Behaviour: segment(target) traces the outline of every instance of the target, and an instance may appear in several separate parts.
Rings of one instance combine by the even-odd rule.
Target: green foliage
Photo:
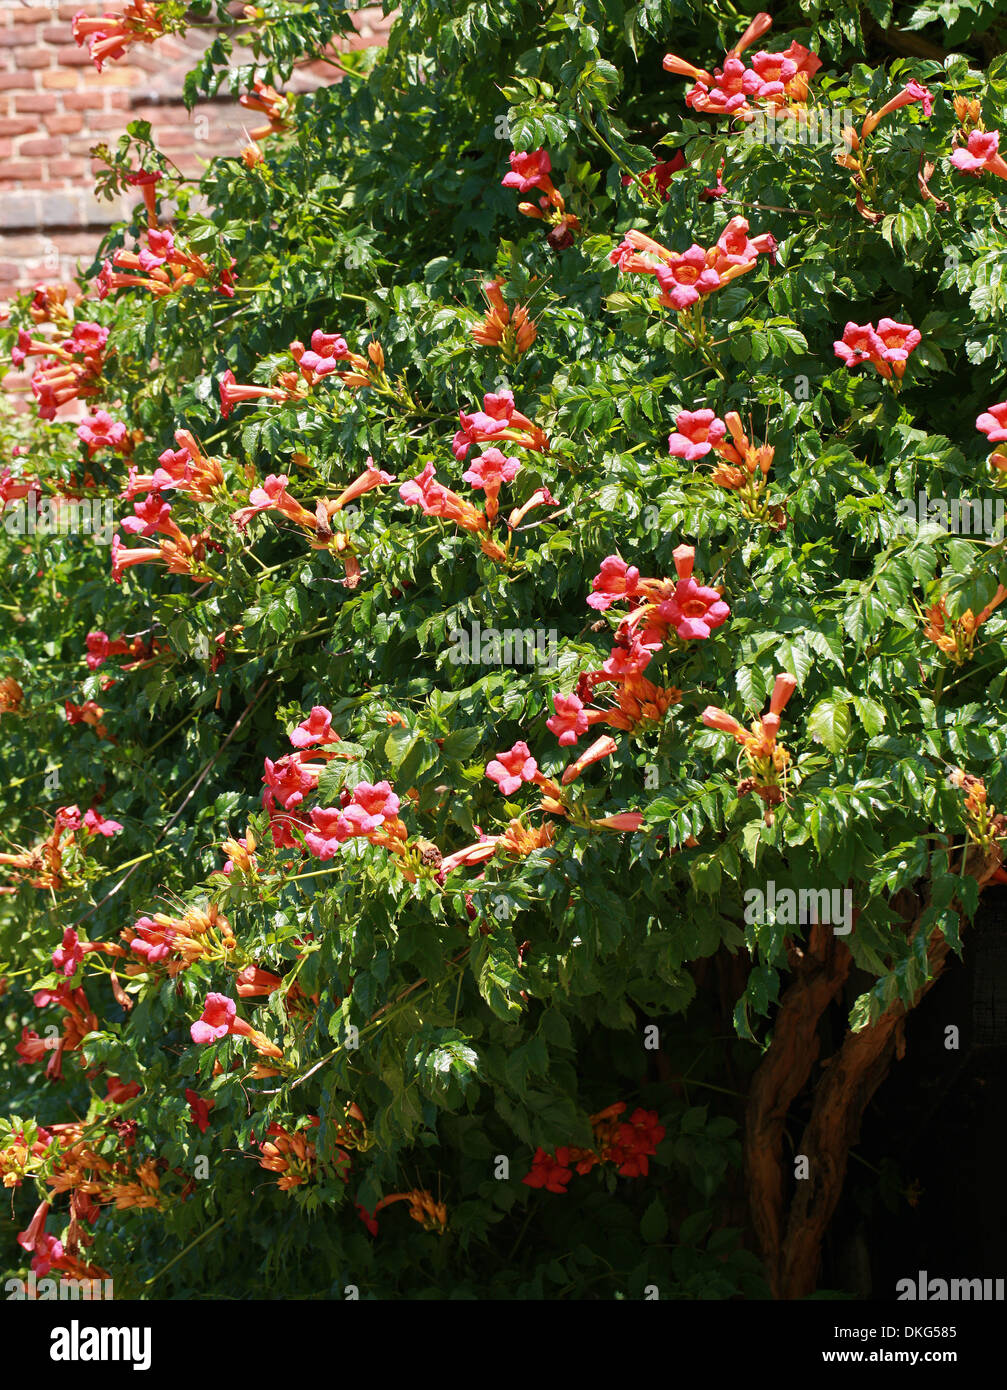
[[[667,47],[711,67],[744,27],[732,6],[668,0],[405,0],[386,52],[296,102],[289,131],[263,142],[264,162],[215,159],[198,184],[175,178],[139,122],[107,156],[109,192],[130,168],[159,169],[176,236],[212,273],[168,296],[125,289],[77,310],[112,329],[100,399],[138,435],[130,463],[143,476],[184,428],[222,468],[212,497],[170,496],[174,522],[211,540],[197,580],[143,564],[111,583],[108,550],[85,537],[0,535],[0,673],[24,689],[21,711],[0,716],[5,853],[42,843],[58,806],[99,804],[124,830],[67,858],[60,892],[27,886],[0,898],[1,1069],[11,1117],[136,1121],[134,1158],[161,1161],[161,1209],[102,1207],[89,1257],[115,1275],[117,1297],[340,1297],[351,1284],[365,1297],[731,1297],[765,1292],[738,1203],[743,1092],[805,927],[746,921],[749,888],[851,888],[859,916],[846,944],[875,982],[852,1014],[861,1027],[897,998],[910,1005],[928,977],[927,933],[942,932],[955,951],[979,891],[952,867],[968,826],[953,766],[985,779],[991,804],[1007,797],[1006,621],[991,615],[967,664],[950,666],[919,621],[939,595],[953,617],[980,610],[1007,577],[1002,538],[901,525],[903,499],[997,496],[973,420],[999,398],[1006,357],[1000,184],[952,171],[953,93],[976,97],[991,127],[1007,100],[1007,63],[983,58],[998,19],[995,5],[784,5],[767,47],[800,40],[823,56],[811,100],[862,119],[913,78],[940,93],[928,122],[916,105],[894,111],[871,136],[870,222],[829,142],[762,144],[683,105],[684,81],[660,70]],[[614,734],[618,750],[570,786],[577,814],[548,819],[531,786],[502,797],[483,768],[520,738],[552,779],[576,756],[545,729],[553,699],[603,662],[624,607],[600,615],[584,602],[606,555],[667,578],[683,542],[732,610],[709,640],[665,644],[647,679],[683,692],[664,720]],[[450,446],[459,415],[504,387],[551,441],[504,491],[503,512],[548,487],[557,505],[533,512],[503,564],[455,525],[403,504],[397,487],[434,461],[442,484],[468,495]],[[64,1018],[31,996],[59,983],[50,956],[72,923],[86,941],[113,943],[139,918],[212,903],[228,917],[238,948],[169,977],[90,953],[78,973],[99,1022],[53,1082],[13,1052],[21,1033]],[[331,806],[360,782],[392,782],[415,857],[356,840],[327,862],[274,849],[262,800],[263,759],[278,760],[314,704],[326,706],[341,737],[311,805]],[[738,212],[779,249],[706,301],[706,338],[693,338],[644,277],[619,274],[608,253],[635,227],[675,250],[711,245]],[[283,79],[348,23],[342,4],[265,2],[249,25],[255,68],[230,68],[223,34],[190,77],[187,98]],[[679,411],[735,412],[776,450],[768,485],[777,518],[752,521],[705,467],[667,454]],[[567,1197],[522,1184],[536,1151],[592,1145],[591,1117],[617,1101],[655,1113],[665,1132],[646,1176],[619,1176],[611,1163],[574,1177]],[[287,345],[319,329],[344,334],[353,353],[380,341],[388,372],[381,389],[322,379],[295,401],[254,400],[221,417],[219,378],[266,386],[294,367]],[[781,671],[798,680],[779,735],[792,759],[775,813],[738,785],[737,744],[699,720],[708,704],[757,720]],[[119,496],[126,465],[108,450],[87,461],[71,427],[3,418],[4,459],[55,484],[91,472],[101,497]],[[367,492],[342,517],[344,553],[270,511],[238,530],[230,516],[273,473],[310,512],[359,476],[369,454],[397,483]],[[239,999],[239,1013],[283,1051],[276,1075],[253,1077],[254,1045],[234,1037],[199,1048],[188,1035],[209,991],[235,997],[234,967],[254,964],[283,978],[273,995]],[[557,253],[500,180],[514,149],[545,147],[579,234]],[[834,357],[845,323],[890,317],[922,330],[901,390]],[[536,341],[515,361],[473,341],[482,283],[496,278],[536,319]],[[474,626],[549,634],[556,666],[457,662],[452,635]],[[257,1162],[270,1125],[303,1132],[309,1117],[318,1160],[310,1181],[283,1192]],[[436,877],[438,861],[515,820],[554,826],[553,842]],[[389,1206],[372,1238],[354,1208],[419,1189],[448,1208],[443,1237]],[[709,972],[738,954],[747,962],[731,1042],[710,999]],[[156,639],[143,657],[84,666],[87,633]],[[258,874],[221,876],[221,844],[250,830],[258,842]],[[629,181],[679,148],[687,159],[662,203]],[[893,58],[878,34],[891,23],[958,52]],[[928,912],[912,940],[891,900],[901,887],[922,891]],[[34,1202],[29,1179],[2,1234],[11,1265]],[[137,244],[141,208],[95,261]],[[186,1088],[213,1102],[205,1134],[191,1123]],[[63,711],[94,699],[108,737]],[[105,1104],[107,1077],[141,1085],[135,1099]],[[591,823],[636,811],[645,818],[637,833]],[[347,1104],[363,1113],[367,1140],[347,1143]],[[947,206],[921,198],[921,157],[937,164],[929,187]],[[100,1127],[102,1153],[122,1157],[116,1131]],[[725,159],[726,197],[704,199]],[[214,289],[233,258],[234,298]]]

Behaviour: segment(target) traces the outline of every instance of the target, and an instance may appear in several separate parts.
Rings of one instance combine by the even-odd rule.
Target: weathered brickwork
[[[122,215],[121,207],[93,197],[90,150],[98,142],[115,140],[131,119],[149,119],[158,144],[186,174],[199,173],[201,162],[220,155],[236,155],[247,142],[246,131],[256,120],[229,95],[187,111],[181,101],[182,81],[215,32],[193,27],[183,38],[171,34],[150,45],[135,44],[125,58],[96,71],[85,50],[72,41],[71,20],[82,8],[94,15],[122,9],[121,0],[27,2],[23,0],[0,0],[0,301],[40,281],[70,278],[78,261],[89,264],[104,228]],[[391,22],[378,7],[361,10],[354,18],[357,32],[353,48],[385,43]],[[333,67],[321,64],[300,69],[286,90],[306,90],[334,79]],[[236,52],[235,61],[248,61],[249,55]]]

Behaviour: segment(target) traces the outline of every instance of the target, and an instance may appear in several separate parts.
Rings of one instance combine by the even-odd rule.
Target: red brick
[[[43,47],[24,49],[18,55],[17,61],[20,69],[40,69],[52,67],[53,61],[53,50]]]
[[[24,234],[4,236],[4,253],[22,261],[40,254],[40,238],[35,234],[29,232]]]
[[[64,143],[58,139],[45,136],[30,138],[22,138],[19,144],[19,154],[31,157],[42,156],[58,156],[64,151]]]
[[[98,111],[103,110],[106,102],[114,93],[104,94],[93,91],[68,93],[63,97],[63,105],[66,110],[75,110]]]
[[[11,48],[28,47],[35,43],[35,34],[25,29],[12,29],[0,30],[0,49]]]
[[[84,126],[83,117],[78,113],[72,113],[46,115],[44,119],[46,130],[51,134],[69,134],[79,132]]]
[[[41,162],[32,162],[21,160],[13,160],[0,165],[0,181],[10,182],[18,181],[36,184],[43,178],[43,166]]]
[[[95,72],[93,64],[86,47],[79,48],[75,45],[71,44],[59,49],[58,56],[59,66],[75,68],[89,68]]]
[[[58,100],[54,95],[35,93],[15,94],[14,104],[16,112],[55,112],[58,108]]]
[[[41,87],[46,90],[55,89],[69,90],[78,87],[78,78],[73,72],[69,72],[57,67],[57,68],[44,70],[41,74]]]
[[[33,89],[35,80],[34,76],[15,72],[0,73],[0,90]]]
[[[98,132],[116,131],[124,134],[126,121],[121,113],[97,113],[89,117],[88,124],[89,129]]]
[[[50,159],[48,163],[49,172],[51,176],[79,181],[90,174],[85,161],[79,158],[65,157]]]
[[[143,82],[144,75],[140,69],[134,66],[127,67],[120,63],[113,65],[106,64],[101,73],[92,68],[81,68],[81,85],[90,86],[104,86],[133,88]]]
[[[194,153],[199,154],[207,142],[195,142],[191,130],[170,129],[168,130],[158,130],[155,137],[157,145],[164,149],[185,149],[192,150],[196,146]]]
[[[52,18],[52,8],[48,6],[23,6],[14,10],[12,16],[14,25],[34,24],[47,21]]]
[[[39,37],[43,42],[56,45],[60,47],[75,47],[70,26],[65,24],[48,24],[41,29]]]
[[[29,118],[19,119],[11,118],[9,119],[0,119],[0,136],[30,135],[35,133],[39,130],[38,122]]]
[[[151,105],[135,101],[130,102],[128,120],[147,120],[156,125],[161,124],[168,124],[177,125],[186,123],[190,117],[183,107],[174,103],[155,104]]]

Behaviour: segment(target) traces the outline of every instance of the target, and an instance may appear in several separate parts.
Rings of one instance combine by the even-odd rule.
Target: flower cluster
[[[852,322],[846,324],[842,339],[834,341],[834,352],[849,370],[869,361],[877,372],[887,380],[898,382],[903,378],[909,356],[921,341],[921,333],[910,324],[903,324],[889,318],[881,318],[876,327],[871,324],[858,325]]]
[[[741,215],[730,220],[713,247],[706,249],[695,243],[682,253],[672,251],[641,231],[631,229],[622,242],[611,251],[609,258],[622,272],[654,275],[661,290],[660,303],[679,311],[687,310],[703,297],[719,289],[753,269],[760,254],[775,255],[776,240],[769,232],[750,238],[748,221]]]
[[[622,1177],[648,1176],[649,1158],[655,1155],[666,1131],[658,1122],[657,1112],[638,1107],[626,1120],[621,1118],[627,1110],[626,1102],[618,1102],[589,1118],[595,1135],[593,1147],[589,1149],[563,1145],[552,1154],[540,1148],[536,1150],[530,1171],[522,1180],[526,1186],[564,1194],[574,1173],[585,1175],[598,1165],[612,1163]]]
[[[571,246],[580,227],[578,217],[566,212],[564,199],[554,186],[551,177],[552,167],[550,157],[544,148],[533,151],[512,152],[509,157],[510,170],[502,180],[502,186],[515,189],[524,194],[534,191],[541,193],[538,203],[520,202],[517,211],[528,217],[544,220],[551,227],[546,239],[554,251],[561,251]]]
[[[366,356],[351,351],[344,336],[318,329],[312,333],[310,349],[297,339],[288,346],[297,370],[284,370],[275,374],[272,386],[238,382],[229,368],[219,380],[222,419],[227,419],[236,405],[251,400],[270,400],[279,403],[302,399],[314,384],[334,374],[343,385],[351,389],[370,387],[380,393],[400,399],[402,395],[390,383],[385,372],[385,356],[380,342],[373,340],[367,344]]]
[[[514,481],[522,467],[520,459],[495,447],[497,441],[519,448],[540,452],[549,451],[549,440],[540,427],[516,410],[512,392],[505,390],[497,394],[485,394],[483,412],[460,412],[461,429],[455,435],[452,447],[456,459],[463,462],[473,444],[493,444],[470,463],[462,478],[485,496],[485,506],[481,509],[437,481],[434,462],[428,462],[421,473],[400,485],[399,496],[407,505],[420,507],[424,514],[450,520],[467,532],[479,535],[482,551],[496,562],[508,561],[513,534],[531,510],[540,505],[556,506],[556,502],[547,488],[537,488],[524,503],[512,509],[507,518],[508,537],[503,546],[489,535],[498,518],[500,493],[503,485]]]
[[[961,769],[955,768],[949,772],[949,783],[953,787],[964,792],[964,808],[969,828],[970,838],[987,854],[995,843],[1007,835],[1007,817],[1000,813],[989,803],[987,789],[983,780],[965,772]]]
[[[103,723],[104,709],[92,700],[88,700],[79,705],[68,699],[64,703],[64,707],[67,723],[71,725],[84,724],[92,728],[99,739],[111,738],[107,726]]]
[[[606,557],[593,581],[587,605],[602,613],[618,602],[633,602],[633,608],[616,629],[610,654],[599,669],[581,674],[575,694],[553,696],[554,712],[546,726],[556,736],[561,747],[572,746],[593,724],[604,723],[626,732],[660,721],[681,696],[680,689],[659,687],[643,676],[654,655],[668,642],[704,640],[729,617],[730,610],[718,589],[698,584],[693,575],[695,548],[681,544],[673,553],[677,579],[643,578],[637,569],[615,555]],[[564,785],[578,777],[584,766],[615,751],[613,739],[601,739],[563,773]],[[608,706],[596,704],[597,686],[615,684],[614,702]]]
[[[683,152],[679,150],[668,161],[659,161],[638,175],[627,174],[622,177],[621,182],[624,187],[636,184],[647,194],[653,193],[661,202],[667,202],[671,179],[674,174],[686,168],[689,164]]]
[[[403,483],[399,489],[400,499],[409,506],[419,506],[425,515],[449,519],[466,531],[473,532],[485,531],[488,527],[487,514],[436,480],[434,462],[429,462],[417,477]],[[504,481],[512,481],[521,467],[516,457],[507,458],[497,449],[488,451],[465,476],[493,475],[494,501],[498,501],[499,489]]]
[[[747,729],[723,709],[707,705],[700,718],[707,727],[732,735],[740,745],[750,774],[738,783],[737,792],[739,798],[753,792],[765,803],[765,824],[772,824],[774,807],[784,800],[784,779],[790,760],[789,752],[777,741],[781,713],[797,686],[797,679],[787,672],[777,676],[771,696],[769,711]]]
[[[214,282],[218,292],[229,298],[234,296],[233,265],[217,271],[201,257],[178,246],[173,231],[153,225],[148,227],[146,234],[147,246],[136,253],[122,248],[115,251],[111,259],[104,261],[95,285],[99,299],[105,299],[112,291],[124,288],[137,288],[145,290],[157,297],[169,296],[200,281]],[[153,185],[144,184],[145,191]]]
[[[767,507],[763,495],[766,480],[776,451],[767,443],[759,446],[749,441],[737,412],[728,412],[722,420],[710,409],[680,412],[676,417],[675,430],[669,437],[669,455],[694,462],[714,451],[720,459],[712,474],[712,482],[738,496],[746,514],[756,520],[778,520],[778,516]]]
[[[495,445],[506,442],[534,452],[547,453],[550,448],[549,440],[544,430],[516,409],[513,393],[508,388],[497,392],[484,394],[482,411],[459,412],[460,427],[451,444],[456,460],[464,461],[470,448],[475,444],[488,443]]]
[[[593,725],[604,724],[626,733],[658,724],[681,698],[680,689],[659,687],[642,674],[654,655],[672,635],[683,641],[704,639],[730,615],[718,590],[699,585],[693,577],[694,548],[680,545],[674,553],[677,581],[641,578],[638,570],[617,556],[606,557],[594,582],[588,605],[603,612],[618,601],[636,601],[632,612],[619,623],[609,657],[599,669],[581,673],[575,693],[553,693],[554,712],[545,723],[562,748],[573,746]],[[578,808],[570,804],[563,791],[589,767],[616,753],[618,744],[609,734],[597,737],[561,774],[559,783],[541,773],[526,741],[517,741],[510,750],[496,754],[484,771],[506,797],[512,795],[525,783],[535,784],[542,794],[541,809],[549,814],[581,820]],[[452,868],[457,863],[477,863],[502,850],[523,855],[552,841],[552,828],[548,823],[533,831],[512,821],[506,836],[488,836],[452,857]],[[585,818],[588,825],[615,831],[637,831],[643,824],[642,812],[624,812],[598,819]],[[599,686],[615,685],[611,702],[599,702]]]
[[[31,374],[30,385],[41,419],[54,419],[58,409],[72,401],[98,395],[100,377],[105,361],[109,330],[100,324],[89,321],[78,321],[73,324],[71,333],[61,341],[33,337],[27,330],[21,330],[11,356],[13,365],[20,368],[30,356],[42,357]],[[59,318],[51,320],[65,331],[66,317],[61,313]]]
[[[87,1228],[96,1224],[102,1203],[118,1210],[159,1208],[172,1199],[162,1185],[169,1166],[165,1159],[137,1158],[128,1153],[136,1145],[137,1123],[107,1110],[107,1106],[124,1106],[142,1093],[141,1085],[108,1075],[103,1114],[91,1121],[79,1120],[42,1127],[30,1122],[8,1134],[0,1146],[0,1173],[5,1188],[19,1188],[28,1177],[50,1189],[26,1229],[17,1236],[20,1247],[32,1256],[31,1270],[42,1278],[54,1269],[77,1278],[108,1279],[107,1272],[79,1259],[81,1248],[95,1243]],[[60,1238],[46,1231],[52,1201],[67,1194],[69,1224]],[[189,1088],[184,1093],[201,1131],[208,1127],[208,1116],[215,1103],[204,1101]],[[195,1180],[176,1167],[170,1173],[187,1180],[178,1195],[183,1201],[194,1190]],[[101,1070],[86,1073],[91,1078]]]
[[[179,449],[163,451],[158,460],[158,466],[150,475],[140,475],[133,466],[129,469],[127,486],[121,496],[134,503],[133,514],[122,519],[121,528],[128,534],[145,538],[161,537],[154,546],[127,548],[118,534],[112,538],[112,579],[119,583],[126,568],[147,563],[163,563],[169,573],[186,575],[196,583],[210,578],[202,571],[208,549],[221,549],[219,542],[212,540],[208,529],[194,535],[183,534],[171,515],[171,508],[162,493],[173,490],[196,501],[212,501],[224,482],[222,465],[204,455],[191,432],[179,429],[174,436]]]
[[[135,958],[124,968],[127,975],[146,975],[153,966],[161,966],[171,978],[198,961],[226,963],[228,957],[235,949],[236,941],[227,918],[221,914],[215,903],[205,908],[191,906],[180,917],[159,913],[139,917],[132,926],[124,928],[121,934],[126,946],[126,953]]]
[[[427,1189],[414,1189],[407,1192],[392,1194],[380,1200],[376,1205],[373,1216],[369,1216],[361,1207],[362,1218],[373,1236],[377,1231],[377,1224],[374,1219],[378,1212],[400,1201],[408,1201],[410,1217],[421,1225],[424,1230],[438,1234],[445,1234],[448,1225],[447,1209],[445,1203],[436,1201]]]
[[[396,478],[378,468],[369,455],[363,472],[334,499],[320,498],[312,512],[303,506],[288,492],[289,478],[284,474],[267,476],[262,485],[251,489],[248,504],[233,513],[231,519],[239,531],[244,531],[253,518],[268,511],[274,512],[299,526],[309,534],[311,549],[332,551],[340,557],[344,566],[346,587],[354,588],[359,581],[361,570],[353,543],[346,532],[333,528],[333,520],[347,505],[375,488],[393,483]]]
[[[133,43],[152,43],[166,31],[165,21],[158,6],[148,0],[128,0],[120,17],[109,14],[90,19],[82,10],[75,15],[72,22],[72,36],[79,47],[87,44],[89,55],[98,72],[102,71],[104,62],[121,59]]]
[[[906,106],[918,104],[922,106],[924,119],[929,119],[932,112],[932,95],[924,85],[915,80],[911,80],[894,96],[878,110],[869,114],[863,121],[859,134],[851,129],[848,137],[853,151],[859,151],[863,141],[870,136],[880,122],[891,113]],[[837,162],[856,171],[861,171],[861,163],[852,156],[837,156]]]
[[[302,1132],[288,1132],[280,1123],[274,1122],[267,1128],[267,1139],[259,1145],[262,1152],[259,1167],[279,1175],[276,1187],[283,1191],[308,1183],[314,1178],[318,1167],[316,1145]],[[340,1168],[349,1164],[349,1156],[341,1150],[336,1150],[340,1157]],[[309,1127],[317,1127],[320,1122],[316,1115],[309,1118]]]
[[[88,633],[85,639],[87,653],[86,664],[89,670],[94,671],[98,669],[112,656],[125,655],[138,658],[147,651],[146,645],[141,637],[112,639],[102,630],[95,630]]]
[[[341,382],[352,390],[366,386],[387,391],[391,389],[385,374],[385,355],[380,342],[372,339],[366,346],[366,356],[351,351],[345,338],[338,334],[315,330],[312,335],[310,349],[306,349],[303,343],[296,341],[290,344],[290,351],[308,387],[326,376],[337,373]],[[339,370],[342,363],[348,364],[348,370]]]
[[[68,880],[77,876],[72,872],[68,873],[63,860],[74,850],[74,862],[79,863],[80,855],[88,838],[99,835],[106,839],[122,830],[122,825],[114,820],[106,820],[96,808],[91,808],[82,816],[77,805],[60,807],[55,813],[52,830],[45,840],[33,848],[11,853],[0,853],[0,866],[5,866],[14,873],[15,884],[23,879],[32,887],[56,892],[67,886]]]
[[[139,495],[153,493],[159,494],[173,490],[196,501],[211,501],[224,482],[224,475],[220,463],[205,456],[191,431],[180,429],[175,432],[176,450],[167,449],[159,455],[157,468],[149,475],[140,475],[133,466],[129,469],[127,486],[122,495],[124,499],[131,500]]]
[[[305,833],[305,845],[319,860],[329,860],[348,840],[361,839],[396,850],[406,838],[405,828],[398,816],[400,801],[386,780],[375,784],[358,782],[337,807],[316,807],[309,813],[313,829]]]
[[[748,122],[756,118],[758,106],[786,111],[803,109],[808,97],[809,81],[822,65],[820,59],[795,41],[782,53],[757,52],[747,68],[740,55],[772,27],[771,15],[760,11],[750,23],[739,40],[726,54],[722,65],[711,73],[674,54],[667,54],[663,60],[664,71],[693,79],[694,85],[685,97],[686,104],[696,111],[705,114],[733,116]]]
[[[277,760],[265,759],[263,804],[270,818],[270,830],[275,848],[301,849],[323,860],[332,859],[343,845],[352,840],[365,840],[400,856],[408,856],[408,831],[399,816],[400,800],[387,781],[371,784],[361,781],[342,790],[338,806],[314,807],[305,819],[303,800],[316,790],[321,772],[331,759],[343,756],[340,751],[308,746],[340,742],[338,735],[331,728],[331,712],[318,705],[290,737],[296,751]],[[302,841],[295,837],[294,830],[302,836]]]
[[[87,1227],[96,1224],[102,1203],[119,1210],[156,1208],[163,1205],[162,1176],[168,1162],[150,1157],[139,1160],[128,1155],[136,1140],[136,1123],[108,1113],[96,1120],[32,1126],[11,1134],[0,1152],[0,1169],[5,1187],[18,1187],[31,1175],[49,1187],[49,1195],[37,1208],[27,1228],[17,1235],[18,1244],[32,1256],[31,1271],[42,1278],[54,1269],[75,1278],[108,1279],[107,1272],[80,1259],[79,1251],[95,1242]],[[66,1194],[69,1199],[68,1225],[61,1239],[46,1231],[52,1201]],[[138,1083],[127,1084],[109,1076],[106,1101],[118,1106],[141,1093]]]
[[[153,563],[163,564],[169,573],[186,576],[196,583],[208,582],[212,577],[204,569],[207,548],[219,548],[218,543],[212,541],[207,530],[192,536],[183,533],[170,518],[170,507],[155,494],[146,502],[137,506],[135,512],[140,525],[136,526],[131,519],[127,528],[149,537],[160,531],[167,537],[152,546],[131,548],[124,545],[118,534],[113,537],[111,545],[112,578],[115,583],[120,583],[126,569],[138,565]]]
[[[99,1027],[97,1016],[92,1009],[82,986],[72,987],[66,979],[54,989],[41,989],[32,996],[36,1008],[59,1007],[64,1013],[61,1035],[57,1041],[41,1037],[33,1030],[24,1026],[20,1042],[14,1048],[23,1065],[36,1065],[49,1053],[46,1075],[51,1080],[61,1080],[64,1053],[80,1051],[87,1035]]]
[[[275,88],[256,77],[253,82],[253,91],[239,96],[239,104],[250,110],[262,113],[266,116],[266,124],[249,132],[249,136],[252,141],[259,141],[272,135],[284,133],[291,129],[292,123],[291,119],[296,101],[295,96],[278,92]]]
[[[0,714],[9,713],[18,713],[23,703],[24,695],[23,689],[18,682],[11,677],[3,677],[0,681]]]
[[[947,610],[945,597],[940,597],[927,608],[923,617],[924,635],[956,666],[961,666],[973,657],[976,637],[980,628],[1007,597],[1007,589],[999,583],[992,599],[975,615],[970,607],[957,618],[951,617]]]
[[[284,1053],[264,1035],[237,1015],[237,1006],[234,1000],[223,994],[212,992],[207,994],[202,1014],[190,1027],[190,1037],[196,1045],[208,1045],[229,1036],[246,1037],[258,1053],[268,1058],[282,1059]],[[275,1074],[272,1069],[259,1066],[254,1069],[253,1075],[260,1076]]]
[[[167,643],[147,632],[131,637],[111,638],[100,629],[94,632],[89,632],[85,639],[86,656],[85,663],[89,671],[98,671],[112,656],[128,656],[129,660],[117,668],[122,671],[135,671],[151,664],[172,650]],[[115,677],[105,676],[102,682],[102,689],[110,689],[115,683]]]
[[[306,1126],[292,1131],[277,1122],[271,1123],[266,1132],[266,1139],[258,1145],[261,1151],[260,1168],[278,1174],[277,1187],[284,1192],[308,1184],[317,1178],[323,1166],[319,1162],[316,1144],[307,1135],[320,1126],[320,1118],[309,1114]],[[334,1126],[336,1143],[335,1156],[328,1162],[335,1176],[346,1182],[350,1179],[351,1156],[346,1150],[352,1147],[364,1151],[371,1143],[362,1111],[354,1101],[344,1105],[344,1123]]]
[[[1001,178],[1007,179],[1007,163],[999,153],[999,131],[986,132],[980,129],[972,131],[968,134],[966,148],[957,148],[952,152],[950,159],[953,166],[960,171],[977,177],[984,172],[990,172]]]
[[[851,171],[853,184],[857,191],[855,200],[857,209],[866,221],[873,223],[881,222],[883,214],[868,208],[863,195],[865,188],[874,185],[869,149],[865,143],[881,121],[894,111],[910,105],[922,105],[924,119],[929,119],[932,109],[932,95],[927,88],[916,80],[911,80],[893,97],[875,112],[871,113],[863,120],[859,134],[851,125],[843,128],[844,144],[849,147],[834,155],[836,162]],[[920,184],[925,197],[931,197],[925,182],[934,169],[929,165],[925,175],[921,163]]]
[[[1007,440],[1007,402],[993,404],[976,418],[976,428],[987,436],[989,443],[995,445],[1003,445]],[[988,464],[1000,484],[1004,484],[1007,471],[1007,452],[1000,448],[994,448],[988,459]]]
[[[673,553],[677,580],[641,577],[637,568],[628,565],[618,556],[608,556],[592,581],[592,592],[587,601],[589,606],[603,612],[617,602],[639,600],[631,613],[620,625],[610,657],[602,669],[607,674],[615,677],[644,670],[654,653],[669,639],[672,628],[679,641],[704,640],[728,618],[730,611],[719,590],[697,584],[693,575],[695,548],[681,544]]]
[[[504,360],[511,363],[516,362],[530,347],[536,338],[536,327],[529,315],[527,307],[519,305],[511,309],[504,300],[502,281],[492,281],[482,285],[482,292],[488,305],[486,316],[471,329],[474,342],[484,346],[499,346]]]

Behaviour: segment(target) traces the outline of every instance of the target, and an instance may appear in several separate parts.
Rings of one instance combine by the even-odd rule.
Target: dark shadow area
[[[905,1058],[895,1063],[865,1115],[860,1141],[852,1152],[843,1199],[835,1215],[824,1254],[820,1286],[881,1300],[895,1300],[897,1282],[925,1270],[930,1278],[1007,1278],[1007,1187],[1003,1180],[1003,1156],[1007,1148],[1007,889],[997,888],[984,893],[979,913],[964,942],[964,960],[952,956],[941,979],[907,1020]]]

